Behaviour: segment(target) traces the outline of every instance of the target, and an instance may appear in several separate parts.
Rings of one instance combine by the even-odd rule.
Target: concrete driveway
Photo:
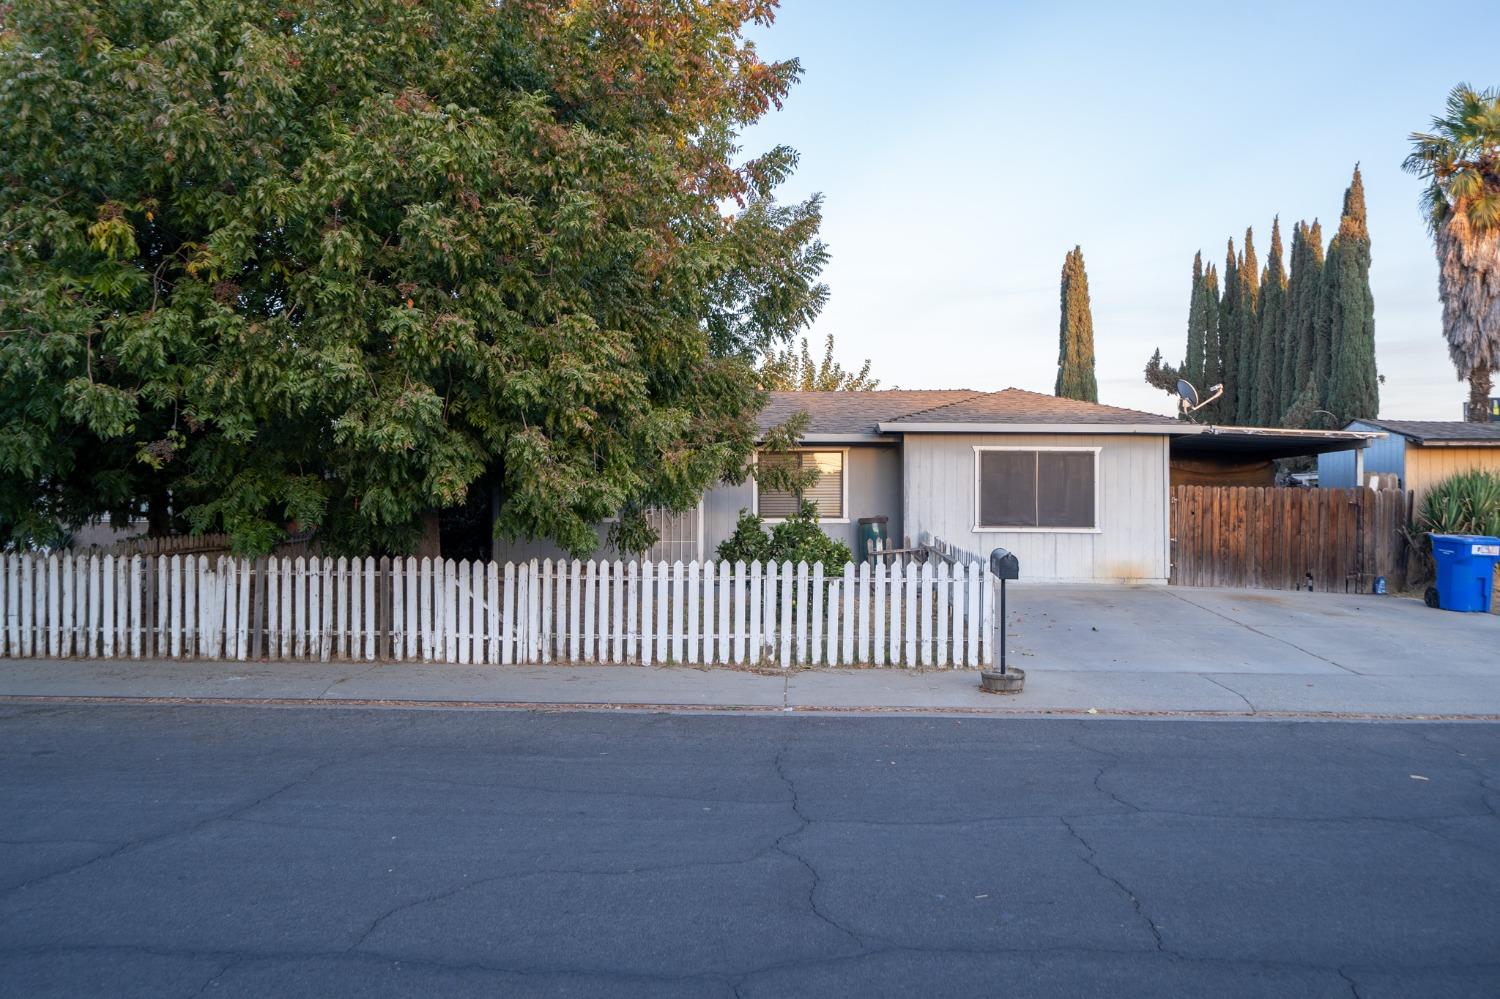
[[[1436,611],[1411,598],[1300,592],[1155,586],[1016,586],[1009,593],[1011,647],[1039,667],[1073,670],[1128,670],[1132,672],[1192,672],[1399,675],[1500,675],[1500,616]]]
[[[1257,711],[1492,714],[1500,711],[1500,616],[1434,611],[1415,599],[1387,596],[1155,586],[1127,587],[1042,585],[1010,587],[1009,645],[1012,663],[1062,684],[1052,693],[1060,699],[1089,691],[1102,705],[1175,707],[1185,698],[1202,710],[1228,696]]]

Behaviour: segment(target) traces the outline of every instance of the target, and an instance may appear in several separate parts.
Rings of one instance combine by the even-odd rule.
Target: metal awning
[[[1388,436],[1383,432],[1335,430],[1310,430],[1246,427],[1204,426],[1199,433],[1173,438],[1170,445],[1172,457],[1231,458],[1245,460],[1287,458],[1367,448],[1370,441]]]

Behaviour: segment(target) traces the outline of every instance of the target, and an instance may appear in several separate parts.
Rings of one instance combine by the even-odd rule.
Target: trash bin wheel
[[[1424,595],[1424,601],[1426,605],[1431,608],[1439,608],[1439,595],[1436,586],[1430,586],[1426,588]]]

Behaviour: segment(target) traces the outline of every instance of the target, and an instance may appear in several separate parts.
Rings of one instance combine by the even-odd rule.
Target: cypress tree
[[[1256,421],[1258,402],[1256,388],[1258,353],[1257,311],[1259,266],[1254,248],[1252,230],[1247,226],[1244,246],[1237,272],[1239,288],[1236,301],[1237,333],[1239,341],[1236,348],[1239,389],[1236,396],[1236,423],[1240,425],[1253,425]]]
[[[1318,313],[1324,257],[1321,224],[1315,219],[1311,226],[1304,225],[1302,238],[1303,254],[1300,264],[1294,264],[1289,287],[1290,313],[1289,334],[1294,344],[1294,390],[1284,423],[1290,427],[1310,426],[1315,410],[1322,407],[1325,395],[1328,360],[1325,347],[1319,337]]]
[[[1204,347],[1203,384],[1199,387],[1206,392],[1213,386],[1223,382],[1222,364],[1220,354],[1219,319],[1219,281],[1216,267],[1211,263],[1204,274],[1202,299],[1204,315],[1203,329]],[[1205,408],[1204,417],[1210,420],[1218,420],[1220,402],[1216,401]]]
[[[1097,386],[1094,362],[1094,341],[1087,279],[1081,247],[1076,246],[1067,256],[1062,270],[1060,294],[1061,312],[1058,371],[1054,395],[1097,403]]]
[[[1305,222],[1298,221],[1293,228],[1289,261],[1290,271],[1286,293],[1280,353],[1280,380],[1278,426],[1288,426],[1286,415],[1295,402],[1299,387],[1299,376],[1297,366],[1298,334],[1297,330],[1298,312],[1298,295],[1305,280],[1308,265]]]
[[[1206,312],[1203,300],[1204,286],[1201,251],[1195,254],[1193,265],[1186,348],[1182,371],[1185,378],[1200,390],[1204,388],[1203,378],[1205,345],[1204,340]]]
[[[1258,319],[1257,368],[1255,383],[1255,422],[1263,426],[1278,426],[1285,407],[1283,399],[1282,360],[1288,279],[1283,261],[1283,248],[1278,216],[1273,222],[1270,251],[1266,268],[1262,277],[1257,308]]]
[[[1346,190],[1339,230],[1331,243],[1323,273],[1319,315],[1327,325],[1332,354],[1326,407],[1342,426],[1355,419],[1376,417],[1379,410],[1379,390],[1375,356],[1373,298],[1369,284],[1371,252],[1361,174],[1356,164],[1350,187]]]
[[[1224,392],[1216,406],[1219,423],[1237,424],[1239,386],[1238,382],[1240,331],[1239,297],[1240,291],[1239,260],[1231,237],[1228,242],[1223,280],[1223,291],[1218,310],[1218,330],[1220,369]]]

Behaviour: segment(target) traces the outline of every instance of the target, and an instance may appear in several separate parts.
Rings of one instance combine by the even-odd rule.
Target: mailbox
[[[1010,551],[1003,548],[996,548],[991,552],[989,568],[990,573],[1000,580],[1011,580],[1019,578],[1019,566],[1017,557]]]

